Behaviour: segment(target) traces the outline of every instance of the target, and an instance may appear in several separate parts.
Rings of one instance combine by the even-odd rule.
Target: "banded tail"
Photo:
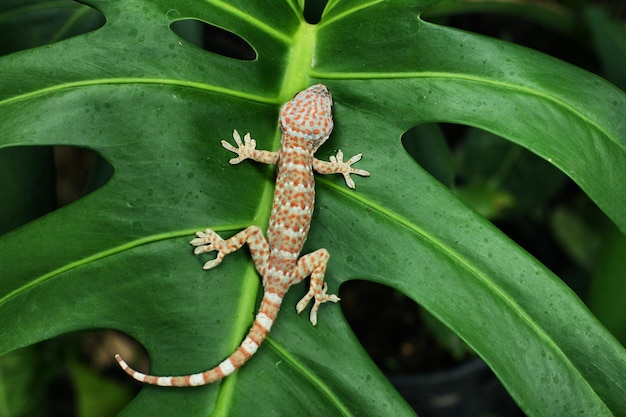
[[[158,376],[141,373],[131,368],[118,354],[114,355],[121,368],[129,375],[138,381],[147,384],[162,386],[187,387],[205,385],[222,379],[231,374],[249,360],[255,353],[268,334],[278,313],[283,296],[270,292],[266,292],[254,322],[246,337],[240,345],[229,357],[213,368],[199,373],[180,376]]]

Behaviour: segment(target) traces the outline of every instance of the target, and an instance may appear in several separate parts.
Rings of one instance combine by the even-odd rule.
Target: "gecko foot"
[[[348,187],[354,190],[355,186],[354,182],[350,176],[350,174],[354,174],[362,176],[370,176],[369,172],[361,169],[352,168],[351,164],[352,165],[359,161],[362,157],[362,154],[360,153],[351,157],[348,161],[343,162],[343,153],[340,149],[335,156],[331,156],[330,161],[333,165],[337,167],[337,172],[342,174]]]
[[[216,258],[206,262],[202,268],[206,270],[211,269],[220,264],[222,260],[227,253],[225,250],[225,240],[221,238],[218,234],[211,229],[206,229],[204,232],[200,231],[196,232],[197,237],[189,242],[192,245],[197,247],[194,250],[194,254],[197,255],[208,252],[214,251],[218,251]]]
[[[315,299],[314,304],[311,310],[310,315],[310,320],[314,327],[317,323],[317,313],[319,308],[321,304],[329,301],[332,302],[336,302],[341,301],[339,297],[333,294],[327,294],[328,285],[325,282],[322,289],[317,291],[317,294],[315,289],[310,288],[307,294],[298,302],[296,306],[296,310],[298,314],[302,312],[306,307],[310,301],[314,297]]]
[[[238,156],[229,160],[229,164],[237,164],[251,157],[256,149],[256,141],[250,137],[250,133],[245,133],[243,144],[239,134],[237,130],[233,130],[233,138],[238,148],[236,148],[228,142],[224,140],[221,141],[222,146],[226,149],[237,154]]]

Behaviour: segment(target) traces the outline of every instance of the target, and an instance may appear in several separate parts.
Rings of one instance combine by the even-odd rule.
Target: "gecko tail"
[[[187,387],[206,385],[220,380],[233,373],[250,359],[256,352],[261,344],[265,339],[271,328],[280,307],[282,297],[275,294],[266,292],[255,320],[249,332],[241,344],[229,357],[213,368],[199,373],[180,376],[158,376],[141,373],[132,368],[118,354],[114,355],[118,363],[125,372],[136,380],[146,384],[162,386]]]
[[[145,374],[136,370],[131,367],[123,360],[119,354],[116,354],[115,357],[119,365],[125,372],[137,381],[147,384],[161,386],[188,387],[204,385],[214,382],[223,378],[234,371],[234,369],[222,369],[225,361],[216,367],[204,372],[181,376],[160,376]]]

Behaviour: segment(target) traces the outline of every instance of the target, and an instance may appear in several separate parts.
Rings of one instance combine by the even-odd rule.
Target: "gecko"
[[[220,264],[224,256],[237,250],[247,243],[255,267],[262,279],[263,297],[254,321],[246,337],[237,349],[226,359],[213,368],[200,373],[178,376],[158,376],[145,374],[132,369],[118,354],[114,355],[122,369],[136,380],[151,385],[184,387],[205,385],[222,379],[236,371],[254,355],[269,332],[276,318],[284,297],[289,288],[310,276],[309,290],[295,307],[299,315],[314,298],[309,320],[315,327],[319,306],[326,302],[336,302],[341,299],[333,294],[327,294],[328,288],[324,278],[330,253],[324,248],[299,256],[309,232],[314,207],[315,195],[314,171],[323,174],[342,174],[348,187],[354,190],[355,186],[350,174],[369,176],[369,172],[351,167],[363,157],[360,153],[344,162],[341,149],[328,162],[317,159],[314,155],[318,148],[327,141],[334,127],[332,116],[332,98],[327,86],[316,84],[296,94],[294,98],[283,105],[279,114],[279,123],[281,134],[281,148],[276,152],[256,149],[256,141],[247,133],[242,140],[236,129],[233,133],[236,148],[227,141],[221,140],[222,147],[238,155],[228,161],[233,165],[248,159],[267,164],[277,164],[277,172],[273,202],[267,230],[267,239],[258,226],[251,226],[226,240],[211,229],[197,232],[195,238],[188,243],[195,246],[194,255],[217,251],[217,256],[203,265],[203,269],[208,270]]]

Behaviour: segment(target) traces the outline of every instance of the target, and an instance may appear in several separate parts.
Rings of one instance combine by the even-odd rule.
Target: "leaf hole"
[[[117,364],[113,356],[117,352],[134,352],[127,344],[128,337],[109,330],[82,330],[60,335],[11,352],[2,356],[0,362],[8,383],[14,387],[11,400],[15,405],[12,411],[21,416],[50,415],[67,417],[82,415],[87,415],[98,410],[100,416],[113,416],[120,412],[140,390],[141,386],[123,372]],[[91,394],[93,398],[85,408],[83,399]],[[83,405],[84,414],[76,414],[75,409],[79,408],[78,404]]]
[[[216,26],[194,19],[184,19],[176,21],[171,24],[171,29],[179,36],[183,39],[207,51],[215,53],[224,56],[241,60],[251,61],[256,59],[256,53],[251,45],[239,36],[233,33]]]
[[[304,9],[303,14],[305,19],[307,23],[312,24],[317,24],[321,19],[324,10],[328,2],[327,0],[321,0],[323,1],[315,0],[306,0],[304,5]]]
[[[556,221],[559,211],[566,207],[576,207],[571,210],[572,218],[579,222],[590,217],[584,208],[588,199],[576,184],[550,162],[517,144],[485,130],[469,126],[446,123],[419,125],[407,131],[402,138],[403,146],[416,162],[440,182],[449,188],[464,203],[490,221],[503,232],[562,278],[578,293],[585,293],[586,279],[570,272],[582,266],[573,264],[569,254],[574,246],[587,248],[583,252],[593,253],[593,233],[575,238],[568,231],[568,227],[559,226]],[[565,232],[569,237],[563,238]]]
[[[415,161],[439,181],[451,189],[455,176],[454,160],[451,148],[446,138],[442,125],[435,123],[430,123],[413,127],[403,134],[402,139],[402,143],[404,148]]]
[[[421,415],[461,415],[469,409],[475,410],[477,414],[489,414],[522,417],[522,413],[493,373],[455,333],[412,300],[393,288],[368,281],[352,280],[342,284],[340,288],[341,306],[344,314],[353,331],[370,356],[413,409]]]
[[[0,207],[0,235],[73,202],[100,188],[109,181],[113,174],[113,167],[95,152],[84,148],[65,146],[22,146],[0,149],[0,199],[3,203]]]
[[[443,123],[437,123],[420,125],[408,130],[402,137],[402,142],[405,149],[421,166],[440,182],[452,190],[464,201],[488,219],[500,219],[514,212],[527,211],[537,207],[559,194],[568,181],[566,176],[550,163],[526,149],[510,141],[484,130],[463,125]]]
[[[342,310],[348,322],[359,340],[378,367],[386,374],[401,374],[431,371],[450,368],[456,365],[469,354],[467,348],[449,349],[436,339],[434,331],[429,330],[431,317],[426,317],[426,312],[420,308],[418,304],[395,289],[368,281],[352,280],[341,284],[340,293]],[[462,344],[458,338],[457,343]]]
[[[64,0],[53,2],[11,2],[7,5],[0,6],[0,56],[14,52],[46,45],[93,31],[103,26],[105,22],[104,16],[97,10],[89,6],[71,0]]]

